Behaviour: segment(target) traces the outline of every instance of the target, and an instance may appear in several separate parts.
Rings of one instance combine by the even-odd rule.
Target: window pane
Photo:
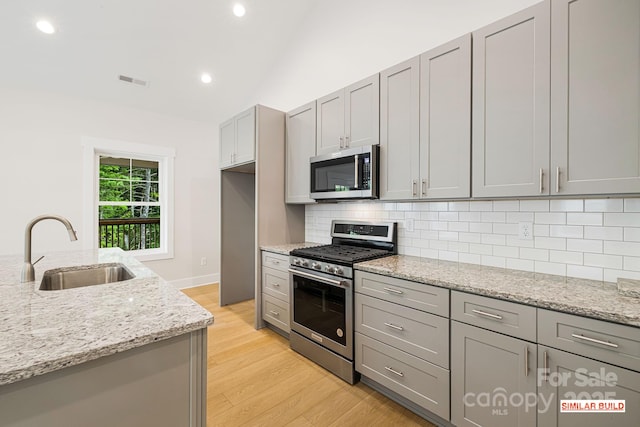
[[[106,179],[100,179],[99,182],[100,187],[99,190],[99,201],[130,201],[130,181],[126,181]]]
[[[131,175],[133,180],[155,181],[156,183],[158,180],[158,162],[146,162],[135,160],[133,160],[133,166],[131,170]]]
[[[111,157],[100,156],[100,178],[123,179],[130,180],[130,159],[115,158]]]
[[[133,181],[132,184],[132,201],[141,202],[156,202],[159,200],[158,195],[159,189],[159,185],[157,182],[141,181]]]
[[[99,206],[99,248],[119,247],[125,250],[139,250],[161,248],[160,206]]]

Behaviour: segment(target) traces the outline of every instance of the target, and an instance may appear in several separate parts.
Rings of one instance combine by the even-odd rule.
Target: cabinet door
[[[255,147],[256,135],[255,131],[256,115],[256,107],[253,107],[235,117],[236,125],[236,152],[234,164],[238,164],[255,161]]]
[[[536,407],[528,407],[524,405],[518,405],[519,397],[536,396],[536,345],[525,341],[457,322],[451,321],[451,422],[458,427],[468,426],[507,427],[532,427],[536,425]]]
[[[551,80],[552,98],[551,102],[552,194],[640,193],[640,130],[638,124],[640,112],[640,2],[636,0],[553,0],[552,5],[552,17]]]
[[[220,125],[219,138],[219,163],[221,169],[229,166],[233,164],[233,157],[235,153],[235,123],[233,119],[230,119]]]
[[[287,134],[286,145],[286,203],[313,203],[314,201],[309,197],[310,189],[310,165],[309,158],[315,155],[316,145],[316,102],[313,101],[288,113],[286,117],[286,130]]]
[[[538,426],[543,427],[598,427],[605,426],[628,427],[637,427],[640,419],[640,373],[620,368],[594,360],[551,348],[538,346],[538,356],[540,361],[539,372],[539,381]],[[625,400],[625,413],[592,413],[594,414],[561,412],[561,400],[570,399],[586,400],[591,399],[598,400],[603,398],[607,400]]]
[[[473,33],[473,88],[472,125],[473,147],[472,151],[473,187],[472,195],[476,197],[527,196],[548,194],[549,142],[550,38],[549,2],[543,2],[481,29]]]
[[[417,182],[419,174],[419,56],[380,72],[381,85],[380,108],[380,198],[384,200],[410,199],[417,196]]]
[[[344,91],[343,89],[318,99],[316,103],[317,109],[316,113],[317,119],[316,155],[331,153],[339,151],[344,148]]]
[[[420,78],[420,192],[422,198],[470,197],[471,180],[471,35],[469,34],[421,55]]]
[[[380,103],[379,74],[375,75],[348,86],[345,90],[344,110],[345,114],[345,143],[346,147],[353,147],[379,144],[379,107]]]

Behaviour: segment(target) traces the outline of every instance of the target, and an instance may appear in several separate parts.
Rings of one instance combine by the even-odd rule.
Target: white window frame
[[[148,261],[174,258],[174,170],[175,148],[155,146],[124,141],[87,137],[83,137],[82,141],[83,151],[83,163],[84,167],[83,186],[84,201],[83,206],[83,232],[81,237],[84,249],[98,249],[98,241],[99,221],[98,217],[99,187],[99,160],[100,156],[128,158],[155,161],[159,163],[159,185],[161,244],[160,248],[126,251],[140,261]]]

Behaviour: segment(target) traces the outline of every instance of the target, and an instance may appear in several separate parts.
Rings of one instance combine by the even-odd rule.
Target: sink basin
[[[88,286],[110,283],[128,280],[136,277],[124,264],[118,263],[100,264],[61,268],[45,271],[39,290],[58,290]]]

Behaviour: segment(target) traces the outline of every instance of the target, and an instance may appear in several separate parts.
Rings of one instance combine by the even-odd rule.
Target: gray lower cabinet
[[[451,321],[451,421],[455,426],[520,427],[536,426],[536,417],[537,409],[535,400],[536,392],[536,344],[458,322]],[[533,399],[533,406],[526,406],[527,398]]]
[[[288,271],[289,259],[287,255],[278,254],[266,251],[262,251],[262,272],[261,276],[262,298],[262,319],[286,333],[290,333],[290,320],[289,275]]]
[[[356,271],[354,281],[355,296],[354,301],[355,359],[356,369],[367,383],[373,382],[383,387],[383,391],[395,393],[388,396],[404,403],[409,402],[411,409],[424,415],[427,410],[444,420],[449,420],[450,410],[449,349],[448,290],[432,286],[360,271]]]
[[[539,367],[539,379],[538,427],[598,427],[605,426],[628,427],[637,427],[640,422],[640,373],[556,349],[540,345],[538,349]],[[562,412],[562,401],[567,399],[594,400],[624,400],[625,413],[580,413]]]

